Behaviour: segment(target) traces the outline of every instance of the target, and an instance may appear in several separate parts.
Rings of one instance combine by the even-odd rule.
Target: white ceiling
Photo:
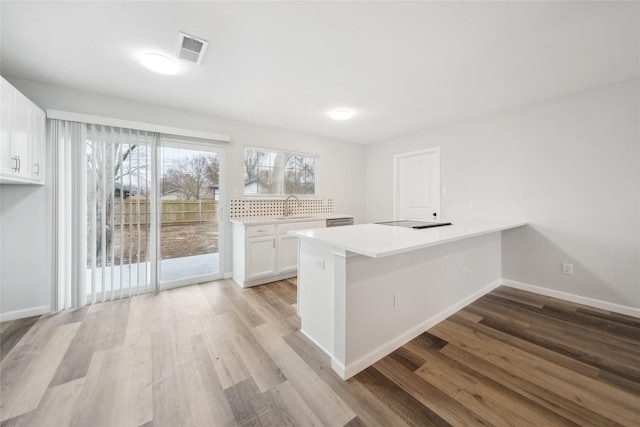
[[[192,111],[362,143],[368,143],[640,76],[640,3],[590,2],[146,2],[1,2],[1,74]],[[146,51],[174,55],[179,30],[210,41],[201,67],[181,60],[181,74],[168,76],[151,73],[140,65],[137,57]],[[345,123],[333,121],[324,114],[333,107],[351,107],[357,115]]]

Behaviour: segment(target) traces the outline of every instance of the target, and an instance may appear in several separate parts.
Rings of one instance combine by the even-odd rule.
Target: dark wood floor
[[[496,289],[346,382],[334,375],[328,358],[298,331],[295,281],[284,281],[244,290],[229,281],[221,281],[91,306],[50,316],[1,324],[2,344],[0,417],[2,426],[222,426],[233,425],[356,426],[499,425],[530,426],[583,425],[602,426],[640,426],[640,320],[505,287]]]

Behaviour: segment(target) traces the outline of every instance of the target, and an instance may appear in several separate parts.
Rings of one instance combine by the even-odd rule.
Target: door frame
[[[156,200],[156,213],[157,219],[156,223],[157,243],[155,248],[156,254],[156,293],[161,291],[194,284],[223,279],[225,275],[226,247],[226,233],[227,213],[225,209],[227,193],[226,181],[226,147],[215,143],[177,137],[170,135],[160,135],[157,144],[157,159],[156,188],[160,189],[162,177],[162,148],[167,147],[198,151],[207,151],[217,153],[219,157],[218,208],[217,206],[218,229],[218,273],[210,275],[184,279],[162,283],[161,258],[161,229],[162,201],[158,190]]]
[[[396,154],[393,157],[393,221],[404,219],[407,219],[398,217],[398,201],[399,197],[397,189],[398,183],[398,164],[400,159],[419,156],[432,154],[436,156],[435,168],[436,166],[435,181],[434,186],[437,190],[434,196],[436,217],[433,219],[439,219],[441,215],[440,208],[441,206],[440,201],[440,177],[441,173],[440,162],[440,147],[433,147],[431,148]]]

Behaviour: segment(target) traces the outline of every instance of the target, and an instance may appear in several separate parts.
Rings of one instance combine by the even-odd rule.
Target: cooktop
[[[430,222],[410,220],[401,220],[397,221],[393,221],[383,222],[376,223],[382,225],[396,226],[415,229],[420,229],[452,225],[452,222]]]

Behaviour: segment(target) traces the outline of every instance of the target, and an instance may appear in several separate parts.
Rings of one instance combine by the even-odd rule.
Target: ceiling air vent
[[[179,37],[177,51],[177,57],[200,65],[208,43],[208,42],[202,39],[200,39],[182,32],[179,32]]]

